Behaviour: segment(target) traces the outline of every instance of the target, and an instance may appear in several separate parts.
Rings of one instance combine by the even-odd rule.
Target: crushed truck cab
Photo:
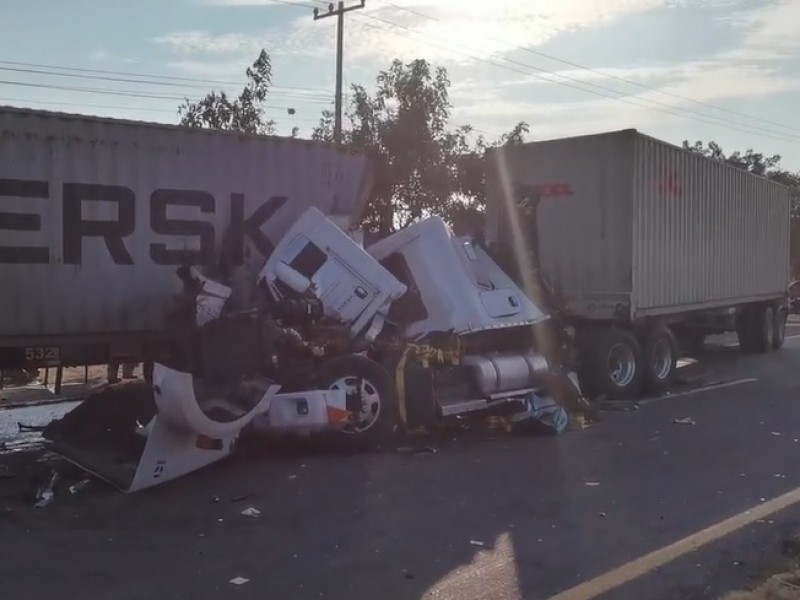
[[[505,415],[518,424],[538,420],[559,431],[566,425],[566,413],[550,394],[559,369],[535,351],[534,326],[548,318],[473,239],[456,237],[439,218],[429,218],[364,249],[318,209],[311,208],[297,218],[275,247],[258,275],[259,299],[245,308],[227,284],[187,266],[177,270],[184,287],[169,325],[176,346],[170,364],[155,364],[151,382],[137,387],[113,386],[76,408],[46,433],[56,451],[125,491],[136,491],[177,477],[229,456],[244,431],[253,435],[335,433],[342,441],[371,446],[384,443],[399,429],[433,425],[444,419],[477,412]],[[107,396],[123,394],[121,403]]]
[[[381,331],[385,317],[392,303],[404,295],[407,288],[349,237],[319,210],[313,208],[302,214],[283,237],[261,271],[260,280],[265,282],[276,300],[292,295],[312,295],[322,303],[325,315],[347,326],[353,339],[363,335],[373,341]]]
[[[367,248],[369,254],[408,287],[408,292],[392,305],[387,318],[402,349],[395,373],[402,419],[407,427],[429,426],[440,420],[470,413],[495,412],[522,423],[545,412],[555,417],[559,430],[566,424],[563,409],[551,398],[554,388],[568,390],[571,397],[580,398],[576,380],[536,351],[535,326],[549,318],[510,278],[475,239],[455,236],[440,217],[431,217],[410,226]]]

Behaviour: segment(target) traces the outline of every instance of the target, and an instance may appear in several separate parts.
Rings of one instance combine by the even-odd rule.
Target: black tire
[[[636,337],[630,331],[609,327],[586,332],[582,337],[581,360],[584,379],[592,393],[596,395],[603,395],[610,399],[629,399],[637,397],[641,390],[644,376],[643,363],[643,351]]]
[[[664,326],[659,326],[648,332],[643,349],[644,356],[643,365],[645,387],[650,391],[663,391],[668,385],[674,376],[676,368],[678,353],[677,343],[670,329]]]
[[[751,322],[753,346],[753,352],[760,353],[773,351],[775,311],[774,307],[770,305],[756,307],[753,309]]]
[[[773,338],[773,348],[777,350],[783,347],[785,341],[787,318],[788,320],[788,310],[782,306],[775,311],[775,318]]]
[[[753,308],[744,308],[738,313],[736,321],[737,335],[740,348],[743,353],[752,353],[756,351],[756,342],[754,334],[756,325],[755,320],[756,310]]]
[[[322,389],[333,389],[344,386],[350,391],[358,392],[360,387],[360,396],[353,395],[348,401],[359,402],[366,411],[360,415],[363,419],[336,434],[339,441],[353,447],[377,447],[393,439],[398,422],[398,404],[393,380],[389,373],[377,363],[365,357],[354,355],[348,355],[334,358],[322,363],[316,378],[317,386]],[[367,401],[371,402],[369,408],[363,404]]]

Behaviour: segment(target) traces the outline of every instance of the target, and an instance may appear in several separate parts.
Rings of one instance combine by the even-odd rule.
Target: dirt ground
[[[762,584],[750,591],[737,591],[731,592],[723,596],[721,600],[800,600],[800,570],[795,570],[790,572],[782,573],[771,577]]]
[[[39,404],[81,398],[96,388],[107,383],[107,365],[93,365],[86,367],[66,367],[63,372],[61,394],[55,394],[55,387],[56,369],[39,369],[37,379],[29,380],[22,379],[20,372],[5,373],[0,388],[0,408]],[[137,378],[141,378],[142,374],[141,365],[137,365],[133,375]],[[122,377],[121,366],[117,376]]]

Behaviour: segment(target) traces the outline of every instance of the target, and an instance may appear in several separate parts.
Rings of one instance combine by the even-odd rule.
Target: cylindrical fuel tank
[[[464,357],[463,364],[471,367],[477,388],[484,394],[488,395],[532,387],[541,383],[541,377],[549,368],[545,358],[537,354],[531,353],[497,353],[481,355],[472,355]]]

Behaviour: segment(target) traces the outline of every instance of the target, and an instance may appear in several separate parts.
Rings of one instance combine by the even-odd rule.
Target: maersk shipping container
[[[345,222],[358,211],[369,191],[371,173],[366,157],[330,145],[286,138],[249,135],[0,107],[0,359],[17,356],[21,347],[46,346],[50,357],[68,340],[89,343],[132,340],[137,335],[162,330],[169,296],[182,286],[174,271],[182,263],[210,265],[219,262],[224,235],[227,262],[249,273],[240,280],[251,282],[273,245],[304,208],[313,205]],[[16,348],[2,355],[2,348]]]
[[[488,153],[488,226],[490,239],[509,239],[515,229],[508,224],[511,190],[523,185],[541,196],[538,213],[539,256],[543,272],[570,313],[587,318],[603,319],[621,316],[632,319],[773,299],[785,293],[789,275],[789,190],[783,185],[630,130],[552,140],[507,147]]]

